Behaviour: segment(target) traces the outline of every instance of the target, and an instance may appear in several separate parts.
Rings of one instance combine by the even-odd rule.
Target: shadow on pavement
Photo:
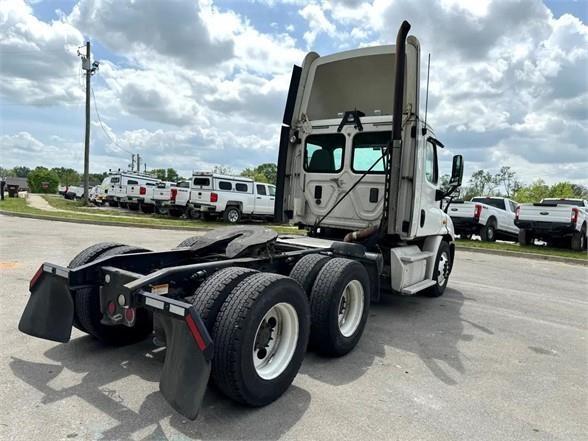
[[[162,367],[163,350],[155,351],[149,341],[122,348],[105,347],[89,337],[80,337],[65,345],[58,345],[46,351],[44,355],[56,363],[42,363],[32,362],[13,357],[10,363],[10,368],[16,376],[43,394],[41,403],[45,405],[76,396],[120,423],[94,435],[99,438],[110,440],[130,439],[132,434],[141,434],[141,439],[166,439],[167,418],[174,429],[191,438],[224,439],[276,439],[290,429],[303,415],[309,406],[311,398],[307,391],[293,386],[277,401],[266,407],[254,409],[236,404],[223,396],[212,387],[208,388],[198,418],[194,421],[188,420],[175,412],[158,391],[149,393],[143,398],[138,410],[133,410],[112,384],[131,376],[137,376],[144,381],[158,383]],[[59,375],[66,369],[82,375],[81,381],[72,386],[58,387],[51,383],[59,380]]]
[[[312,354],[308,354],[301,372],[317,380],[333,385],[341,385],[350,383],[362,376],[377,359],[385,357],[387,348],[415,354],[419,357],[436,378],[448,385],[456,385],[458,376],[465,373],[458,346],[460,342],[474,340],[474,335],[464,333],[464,321],[483,332],[493,334],[491,330],[461,318],[461,309],[464,302],[464,296],[460,291],[448,288],[443,297],[431,298],[424,296],[407,296],[389,295],[383,296],[381,304],[371,304],[370,315],[364,334],[357,347],[346,356],[336,359],[325,358]],[[389,362],[394,363],[393,354]]]

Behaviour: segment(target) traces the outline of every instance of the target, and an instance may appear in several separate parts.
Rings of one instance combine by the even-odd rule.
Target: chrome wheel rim
[[[257,374],[264,380],[270,380],[275,378],[282,374],[289,364],[293,356],[296,349],[299,333],[299,322],[297,313],[293,306],[287,303],[278,303],[269,309],[258,325],[254,341],[252,354],[254,367]]]
[[[449,262],[449,257],[446,252],[442,252],[442,253],[439,259],[438,267],[437,272],[438,270],[438,275],[437,279],[438,285],[443,286],[446,281],[448,276]]]
[[[230,210],[227,217],[230,222],[235,223],[238,221],[239,217],[238,213],[237,211],[233,209],[234,210]]]
[[[354,334],[359,326],[363,314],[364,304],[364,290],[362,284],[357,280],[351,280],[346,286],[340,299],[338,307],[338,324],[339,330],[343,336],[348,337]]]

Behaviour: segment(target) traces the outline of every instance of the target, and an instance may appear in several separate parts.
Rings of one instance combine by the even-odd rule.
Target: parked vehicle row
[[[515,223],[520,229],[518,239],[521,244],[532,244],[535,239],[539,239],[551,245],[558,247],[569,247],[578,251],[587,249],[588,237],[587,223],[588,201],[579,199],[564,199],[546,198],[539,203],[518,205],[516,212]]]
[[[101,185],[93,187],[89,193],[89,200],[98,205],[107,204],[113,207],[120,207],[135,211],[195,219],[215,220],[220,218],[229,223],[237,223],[243,219],[260,219],[269,221],[273,219],[276,189],[274,185],[255,181],[245,177],[237,177],[208,172],[194,172],[190,180],[175,182],[162,181],[149,175],[134,172],[120,171],[111,174],[104,179]],[[77,199],[83,197],[83,187],[71,187],[63,190],[64,198]]]
[[[533,244],[535,239],[541,240],[551,246],[576,250],[585,250],[588,242],[587,223],[588,201],[579,199],[563,199],[547,198],[538,203],[528,204],[519,204],[511,199],[500,197],[475,197],[468,201],[452,201],[449,211],[457,234],[464,238],[470,238],[474,235],[479,235],[482,240],[492,242],[498,239],[518,241],[521,245],[528,245]]]

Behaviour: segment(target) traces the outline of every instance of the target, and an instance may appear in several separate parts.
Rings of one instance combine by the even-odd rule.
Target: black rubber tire
[[[445,241],[441,241],[435,261],[434,268],[433,278],[437,283],[431,287],[425,290],[425,294],[430,297],[438,297],[442,296],[447,286],[453,263],[451,260],[452,259],[452,255],[449,244]],[[448,258],[447,267],[447,271],[444,283],[439,285],[438,281],[439,272],[438,269],[439,263],[441,256],[444,252],[447,253]]]
[[[128,203],[124,202],[119,202],[119,207],[125,209],[129,208],[128,207]]]
[[[190,247],[197,243],[201,238],[201,236],[192,236],[185,239],[176,246],[176,248],[189,247]]]
[[[168,211],[168,215],[172,217],[178,218],[182,216],[183,212],[183,211],[176,209],[171,209],[171,207]]]
[[[108,242],[102,242],[93,245],[83,250],[72,259],[68,265],[68,268],[76,268],[91,262],[98,258],[107,251],[113,248],[119,247],[124,245],[120,243]],[[86,331],[80,323],[77,316],[77,313],[74,313],[73,326],[86,333]],[[74,301],[75,303],[75,296]]]
[[[531,232],[529,230],[523,229],[521,229],[523,228],[519,229],[518,237],[518,241],[520,245],[526,246],[533,245],[534,241],[534,237],[533,239]]]
[[[225,209],[225,210],[223,214],[223,218],[225,222],[229,223],[234,224],[238,223],[241,219],[242,215],[241,211],[238,207],[234,206],[230,206]],[[232,221],[229,218],[231,213],[236,213],[237,215],[236,220]]]
[[[229,267],[219,270],[211,275],[198,287],[193,295],[186,298],[186,301],[194,305],[199,313],[208,330],[212,334],[217,315],[226,299],[237,284],[247,277],[257,273],[257,270],[240,267]]]
[[[151,334],[153,322],[151,313],[145,309],[137,309],[136,321],[134,327],[127,327],[123,325],[111,326],[107,326],[100,323],[102,316],[100,309],[100,299],[97,286],[96,288],[89,288],[76,291],[74,299],[76,314],[80,324],[86,332],[105,344],[116,346],[125,345],[135,343],[144,339]],[[100,257],[106,257],[123,254],[128,254],[138,252],[149,251],[143,248],[125,245],[121,245],[110,249],[100,255]]]
[[[140,208],[138,203],[128,203],[128,209],[132,211],[139,211],[139,207]]]
[[[252,406],[264,406],[279,398],[288,388],[297,374],[303,360],[308,340],[310,324],[310,314],[308,301],[299,284],[288,277],[276,274],[258,273],[245,278],[236,286],[222,306],[215,323],[213,333],[215,337],[214,356],[212,363],[212,379],[216,386],[227,396],[237,402]],[[272,380],[263,379],[257,373],[253,363],[252,350],[258,326],[268,310],[275,305],[282,302],[287,303],[295,309],[298,317],[298,338],[294,352],[288,365],[282,373]]]
[[[109,201],[108,204],[109,207],[119,207],[119,203],[116,201]]]
[[[491,220],[485,225],[485,226],[481,228],[480,233],[481,239],[482,241],[491,242],[495,242],[496,240],[496,225],[495,221]]]
[[[140,204],[140,209],[142,213],[149,214],[154,213],[155,209],[154,205],[148,204]]]
[[[295,264],[290,273],[290,277],[299,283],[305,291],[308,297],[311,294],[312,288],[318,274],[323,267],[330,259],[331,257],[320,254],[310,254],[305,256],[304,256]]]
[[[586,247],[586,233],[585,229],[580,230],[582,231],[576,231],[572,234],[571,243],[571,249],[575,251],[583,251]]]
[[[317,276],[311,292],[310,300],[311,312],[311,330],[310,343],[312,348],[322,355],[335,356],[342,356],[351,351],[358,343],[364,330],[369,313],[370,299],[370,282],[368,272],[362,264],[353,260],[342,258],[334,258],[325,263]],[[363,311],[360,322],[354,333],[348,337],[344,336],[339,329],[338,318],[340,301],[346,285],[353,280],[357,280],[361,283],[363,290]]]

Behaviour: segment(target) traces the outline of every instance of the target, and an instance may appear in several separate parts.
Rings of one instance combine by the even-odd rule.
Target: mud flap
[[[74,303],[68,287],[68,269],[53,264],[43,264],[31,282],[30,288],[31,294],[21,318],[18,327],[20,331],[32,336],[64,343],[70,341],[74,314]]]
[[[212,348],[210,344],[210,338],[207,334],[203,337],[197,330],[198,338],[194,334],[194,326],[205,329],[199,317],[188,309],[185,319],[157,313],[156,314],[165,332],[167,345],[166,355],[160,382],[160,391],[168,402],[176,411],[192,420],[197,417],[205,392],[210,375]],[[199,322],[203,327],[198,326]]]

